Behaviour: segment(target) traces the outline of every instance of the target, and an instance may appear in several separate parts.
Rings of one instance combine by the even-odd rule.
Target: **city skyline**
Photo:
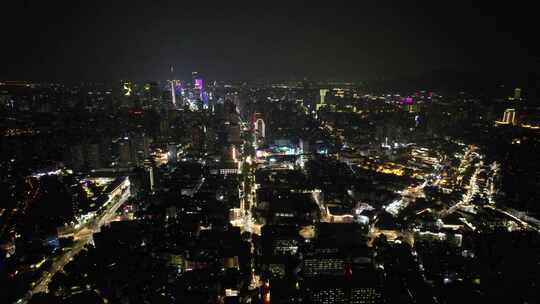
[[[171,1],[88,1],[83,3],[22,0],[3,6],[0,64],[0,280],[2,304],[128,304],[137,303],[198,304],[386,304],[539,303],[540,267],[540,85],[535,10],[521,3],[409,2],[374,2],[355,5],[333,1],[322,5],[305,2],[272,2],[270,6],[254,7],[245,2],[206,3]]]

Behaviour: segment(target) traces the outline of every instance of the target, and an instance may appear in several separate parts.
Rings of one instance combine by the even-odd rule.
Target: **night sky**
[[[10,5],[3,4],[0,21],[2,30],[0,66],[0,80],[111,80],[115,79],[156,80],[170,78],[170,65],[175,66],[175,78],[188,78],[191,71],[199,71],[209,79],[239,80],[292,79],[297,78],[359,80],[417,74],[443,68],[470,71],[488,71],[511,72],[539,69],[539,49],[534,46],[538,36],[537,23],[534,19],[537,10],[514,1],[504,3],[472,1],[429,1],[429,5],[414,1],[374,1],[369,4],[353,5],[337,1],[326,1],[327,7],[316,6],[315,2],[273,1],[271,7],[253,8],[255,2],[219,1],[228,5],[216,5],[211,1],[199,2],[201,7],[190,6],[188,1],[38,1],[22,0]]]

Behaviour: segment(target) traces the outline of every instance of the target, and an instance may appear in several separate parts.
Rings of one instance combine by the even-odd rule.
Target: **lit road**
[[[444,217],[445,216],[451,214],[460,207],[464,205],[470,204],[475,195],[477,195],[480,191],[477,180],[478,175],[484,170],[482,168],[484,163],[480,162],[470,179],[468,188],[466,193],[462,197],[462,199],[442,213]]]
[[[247,232],[260,235],[261,225],[257,224],[252,214],[251,209],[256,205],[255,172],[253,160],[255,159],[255,153],[246,153],[245,149],[242,147],[241,158],[237,159],[241,175],[247,167],[248,175],[242,179],[238,186],[240,202],[240,218],[231,222],[232,225],[240,228],[242,232]],[[261,285],[260,275],[256,273],[254,261],[251,259],[251,279],[248,288],[250,290],[257,290]],[[248,140],[243,139],[243,145],[253,146],[253,152],[257,149],[254,130],[248,130],[243,122],[242,132],[249,132]],[[251,245],[251,253],[253,254],[255,250],[255,246],[253,243],[251,238],[249,238],[249,242]]]
[[[58,271],[62,271],[65,266],[91,241],[94,233],[99,232],[101,227],[110,223],[113,219],[118,208],[125,203],[130,196],[130,191],[126,190],[114,204],[110,204],[102,213],[102,214],[79,229],[74,234],[74,242],[72,248],[65,252],[61,255],[56,257],[52,257],[52,264],[48,270],[44,271],[42,276],[33,284],[33,287],[23,299],[19,303],[25,303],[29,301],[34,293],[46,292],[52,278]]]
[[[240,218],[230,222],[233,226],[240,227],[242,232],[247,232],[260,234],[260,227],[256,222],[252,215],[251,208],[256,205],[256,196],[255,183],[254,168],[252,167],[255,157],[254,153],[248,154],[243,147],[239,158],[237,159],[233,156],[233,160],[237,161],[240,174],[243,174],[247,168],[248,175],[244,177],[238,188],[240,203]],[[242,135],[243,141],[243,145],[253,146],[255,152],[257,145],[256,147],[255,131],[254,129],[249,130],[244,126],[241,133],[249,132],[247,138]]]
[[[471,203],[475,195],[479,194],[481,190],[478,184],[478,180],[477,179],[480,173],[482,173],[484,169],[484,163],[480,160],[484,157],[477,152],[477,148],[473,146],[468,146],[464,151],[459,165],[457,169],[458,174],[455,178],[458,184],[462,184],[464,179],[465,173],[472,168],[475,168],[469,180],[468,187],[466,187],[466,193],[463,194],[461,200],[457,201],[456,203],[445,210],[442,211],[441,216],[442,218],[454,212],[459,208],[463,206]]]
[[[517,212],[513,212],[509,209],[508,211],[492,206],[487,205],[483,207],[498,212],[508,217],[519,224],[523,227],[537,232],[540,233],[540,229],[527,222],[523,220],[518,216],[520,216]],[[533,219],[532,217],[531,220]]]
[[[411,203],[414,203],[415,199],[425,197],[424,188],[431,182],[436,186],[440,183],[440,179],[439,174],[440,174],[441,166],[436,164],[431,174],[427,174],[422,184],[415,186],[411,185],[407,187],[402,191],[398,192],[401,196],[401,198],[393,202],[384,208],[386,211],[394,216],[396,216]]]

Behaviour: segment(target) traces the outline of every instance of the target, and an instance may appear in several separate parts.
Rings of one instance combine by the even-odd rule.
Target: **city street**
[[[66,265],[91,241],[94,233],[99,232],[101,227],[110,223],[114,218],[115,214],[119,207],[123,205],[130,198],[130,191],[126,190],[114,204],[107,205],[106,209],[92,221],[81,227],[74,233],[74,243],[71,249],[56,257],[50,257],[52,263],[49,269],[44,271],[42,276],[34,282],[33,287],[28,293],[25,298],[21,299],[18,303],[26,303],[35,293],[46,292],[52,278],[58,271],[62,271],[65,265]]]

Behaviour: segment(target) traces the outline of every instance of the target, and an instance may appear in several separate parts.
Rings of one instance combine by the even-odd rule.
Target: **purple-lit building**
[[[196,89],[203,90],[204,88],[204,83],[202,78],[196,78],[194,81],[194,85]]]
[[[183,92],[182,93],[183,88],[182,90],[182,85],[179,81],[178,83],[176,83],[175,87],[175,91],[176,95],[182,94]]]
[[[208,106],[208,100],[209,100],[208,95],[205,91],[204,88],[204,83],[203,79],[199,77],[194,79],[194,88],[199,91],[199,95],[200,99],[203,103],[203,105],[206,109]]]
[[[402,98],[400,102],[405,105],[410,105],[414,103],[412,102],[414,102],[412,97],[409,96],[407,97]]]

